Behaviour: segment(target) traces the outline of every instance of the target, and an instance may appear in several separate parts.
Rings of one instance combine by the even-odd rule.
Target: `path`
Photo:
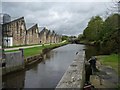
[[[18,50],[19,48],[23,48],[23,49],[27,48],[38,47],[43,45],[33,45],[31,46],[24,46],[12,48],[7,48],[3,49],[6,51],[13,50]],[[49,44],[43,44],[46,45],[51,45]]]
[[[42,44],[38,45],[36,45],[26,46],[17,47],[11,48],[6,48],[3,50],[7,51],[12,50],[17,50],[21,48],[26,49],[24,48],[29,48],[42,46]],[[61,42],[58,43],[63,43],[67,41],[65,40]],[[46,45],[51,45],[49,44],[43,44]],[[52,43],[50,44],[54,44],[56,43]]]
[[[91,75],[90,77],[90,81],[95,87],[96,88],[100,88],[98,89],[103,88],[116,88],[118,84],[118,75],[117,74],[111,67],[107,66],[101,65],[99,61],[97,61],[97,67],[100,71],[101,72],[97,72],[95,75]]]
[[[10,48],[6,48],[3,50],[7,51],[12,50],[17,50],[21,48],[26,49],[24,48],[29,48],[42,46],[42,43],[41,45],[37,45],[25,46],[18,47]],[[67,41],[65,40],[61,42],[58,43],[65,43]],[[49,44],[43,44],[46,45],[51,45]],[[54,44],[56,43],[52,43],[50,44]]]

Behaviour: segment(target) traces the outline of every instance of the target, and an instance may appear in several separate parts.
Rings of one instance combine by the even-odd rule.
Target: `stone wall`
[[[52,33],[51,38],[51,43],[55,43],[55,37],[54,33]]]
[[[82,51],[78,53],[73,62],[69,67],[67,70],[58,84],[56,88],[56,90],[58,89],[59,90],[61,88],[73,88],[76,89],[74,88],[82,89],[84,84],[85,74],[85,70],[84,72],[85,67],[84,54],[85,56],[84,51]]]
[[[25,63],[26,67],[28,65],[30,65],[36,62],[37,61],[41,61],[43,57],[41,56],[43,55],[39,54],[37,55],[28,57],[25,59]]]
[[[47,35],[48,31],[45,27],[40,33],[40,35],[39,33],[41,42],[42,43],[44,44],[47,43]]]
[[[51,43],[50,41],[51,37],[50,39],[50,34],[49,34],[47,39],[47,43]]]
[[[25,45],[26,41],[25,43],[26,29],[24,18],[25,17],[22,17],[20,18],[7,23],[3,24],[4,36],[5,37],[13,37],[13,43],[14,47],[16,45]]]
[[[11,72],[21,69],[25,68],[24,67],[24,61],[23,52],[22,51],[19,51],[15,52],[6,52],[5,55],[5,62],[4,60],[5,66],[1,69],[3,69],[2,72],[3,76],[4,75]]]
[[[51,43],[50,41],[51,37],[50,39],[51,33],[49,29],[46,36],[46,43]]]
[[[31,44],[39,44],[40,42],[40,40],[38,32],[38,27],[36,23],[35,25],[30,28],[27,30],[26,39],[28,45]]]

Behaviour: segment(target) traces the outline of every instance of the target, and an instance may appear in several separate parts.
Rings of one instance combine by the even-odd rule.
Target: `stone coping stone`
[[[83,88],[85,72],[84,70],[85,66],[84,57],[85,54],[83,50],[82,52],[79,52],[76,56],[74,60],[70,66],[69,66],[67,70],[58,84],[56,88],[56,90],[60,88]]]

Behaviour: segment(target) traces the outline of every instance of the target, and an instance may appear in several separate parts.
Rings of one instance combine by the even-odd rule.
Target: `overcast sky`
[[[13,2],[8,2],[9,0],[4,0],[4,3],[2,0],[2,12],[5,13],[9,14],[12,18],[17,18],[23,16],[25,17],[26,23],[38,23],[38,25],[42,27],[45,26],[49,29],[51,30],[55,30],[57,33],[65,35],[75,35],[82,34],[84,29],[87,25],[88,22],[92,16],[101,15],[99,16],[105,17],[105,12],[106,12],[108,7],[109,7],[110,2],[107,2],[111,0],[106,0],[106,2],[102,1],[103,2],[99,2],[99,0],[98,0],[95,2],[94,0],[90,0],[88,3],[88,0],[83,0],[87,2],[76,2],[71,0],[70,2],[51,2],[53,1],[45,2],[38,2],[38,0],[34,0],[34,3],[33,0],[30,2],[27,0],[23,2],[15,2],[15,0],[11,0]]]

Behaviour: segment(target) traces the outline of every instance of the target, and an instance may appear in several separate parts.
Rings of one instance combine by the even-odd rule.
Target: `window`
[[[32,36],[34,32],[33,31],[32,29]]]
[[[20,27],[20,36],[22,36],[22,29]]]

